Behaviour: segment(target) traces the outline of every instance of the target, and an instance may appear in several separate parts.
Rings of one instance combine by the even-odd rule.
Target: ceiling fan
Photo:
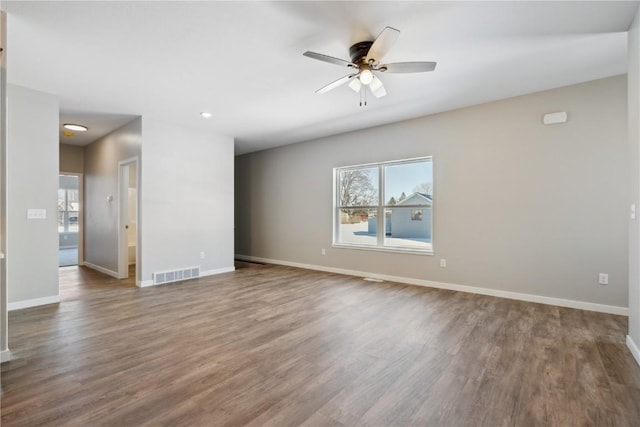
[[[349,82],[349,87],[357,93],[361,93],[362,86],[368,86],[373,95],[378,98],[386,95],[386,90],[376,73],[413,73],[434,71],[437,62],[404,62],[381,64],[382,59],[395,43],[401,31],[386,26],[374,41],[365,41],[354,44],[349,49],[351,61],[349,61],[318,53],[307,51],[303,55],[310,58],[353,69],[352,73],[345,76],[319,89],[315,93],[322,94]]]

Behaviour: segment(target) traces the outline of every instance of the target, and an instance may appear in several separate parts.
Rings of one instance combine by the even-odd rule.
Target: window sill
[[[433,249],[416,249],[408,248],[386,247],[372,246],[360,245],[337,243],[333,243],[332,248],[347,249],[366,250],[370,251],[381,252],[388,252],[402,254],[422,255],[431,256],[435,255]]]

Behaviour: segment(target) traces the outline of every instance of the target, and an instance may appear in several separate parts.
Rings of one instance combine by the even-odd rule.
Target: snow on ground
[[[368,224],[366,221],[361,223],[351,224],[340,224],[340,243],[355,244],[362,244],[377,245],[377,239],[375,233],[371,234],[368,233]],[[419,249],[426,249],[431,248],[431,239],[417,239],[395,238],[386,236],[385,239],[385,246]]]

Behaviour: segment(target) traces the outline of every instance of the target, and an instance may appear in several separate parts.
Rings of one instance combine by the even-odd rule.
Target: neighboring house
[[[427,194],[416,192],[396,204],[391,210],[391,237],[400,238],[431,239],[432,196]]]
[[[432,196],[424,193],[415,192],[392,207],[385,211],[386,223],[386,235],[390,237],[400,238],[423,239],[431,239]],[[376,234],[377,222],[376,217],[368,217],[368,232],[372,234]]]

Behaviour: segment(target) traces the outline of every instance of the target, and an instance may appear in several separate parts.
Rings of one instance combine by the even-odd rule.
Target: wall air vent
[[[185,280],[199,277],[200,267],[196,266],[197,267],[191,267],[180,269],[157,272],[153,273],[153,285],[160,285],[173,282]]]

